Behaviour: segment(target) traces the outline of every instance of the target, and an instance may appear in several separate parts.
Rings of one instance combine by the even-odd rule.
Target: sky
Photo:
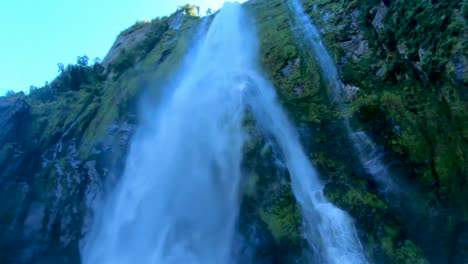
[[[202,15],[209,8],[217,9],[221,7],[224,0],[40,0],[0,0],[0,96],[6,94],[7,90],[20,91],[28,91],[31,85],[40,87],[54,79],[58,73],[57,63],[67,64],[76,62],[77,56],[87,55],[91,62],[97,57],[103,59],[119,33],[136,22],[162,16],[169,15],[176,11],[178,5],[189,3],[200,5]]]

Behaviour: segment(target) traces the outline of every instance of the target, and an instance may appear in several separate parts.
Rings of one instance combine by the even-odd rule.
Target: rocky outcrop
[[[384,24],[384,19],[388,11],[388,7],[383,3],[385,2],[381,2],[376,9],[374,18],[372,22],[372,25],[377,32],[381,30],[385,25]]]
[[[124,164],[126,150],[129,144],[129,140],[134,131],[134,125],[124,122],[120,124],[110,124],[105,138],[94,146],[89,154],[83,155],[79,148],[84,131],[80,129],[80,124],[76,124],[76,119],[66,129],[57,140],[44,148],[33,145],[31,136],[26,133],[24,138],[18,142],[10,142],[5,145],[10,148],[11,155],[7,156],[0,172],[1,179],[0,186],[0,198],[5,201],[0,208],[0,226],[2,233],[0,240],[0,251],[10,253],[1,255],[0,262],[9,263],[74,263],[79,262],[79,241],[82,236],[82,227],[86,218],[88,208],[103,186],[103,179],[116,178],[116,170]]]
[[[148,22],[142,21],[144,22],[139,22],[134,25],[128,29],[119,34],[117,38],[102,62],[102,66],[107,69],[111,63],[112,63],[127,50],[130,50],[139,44],[146,39],[147,35],[151,30],[151,24]]]
[[[0,131],[0,146],[6,145],[6,142],[13,141],[17,141],[21,136],[21,132],[26,125],[30,116],[31,112],[31,108],[29,104],[25,101],[24,94],[20,94],[12,96],[0,98],[0,127],[2,128]]]

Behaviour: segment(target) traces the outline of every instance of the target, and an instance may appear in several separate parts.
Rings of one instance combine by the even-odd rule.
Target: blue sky
[[[0,0],[0,30],[2,37],[0,41],[0,95],[4,95],[8,90],[21,91],[28,91],[31,85],[39,87],[54,79],[58,72],[57,63],[76,63],[76,56],[87,55],[92,60],[96,57],[103,58],[119,33],[139,20],[151,19],[160,16],[168,15],[174,12],[178,5],[189,3],[201,5],[201,14],[209,7],[216,8],[222,7],[223,0],[40,0]]]

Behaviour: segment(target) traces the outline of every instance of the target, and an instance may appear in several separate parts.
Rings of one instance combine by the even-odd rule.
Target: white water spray
[[[99,212],[82,249],[82,258],[84,263],[124,264],[129,263],[194,263],[207,264],[230,263],[232,243],[239,206],[239,185],[244,135],[241,125],[244,113],[238,76],[231,74],[248,64],[244,51],[249,49],[250,42],[243,37],[241,23],[242,16],[240,6],[235,4],[228,4],[215,19],[205,39],[194,54],[190,65],[182,71],[180,83],[162,105],[156,117],[142,124],[133,141],[123,177],[116,189]]]
[[[359,156],[361,162],[368,172],[369,174],[373,176],[375,181],[381,185],[381,191],[385,193],[400,193],[400,189],[393,180],[388,168],[382,163],[383,153],[376,145],[368,136],[365,132],[361,131],[359,132],[353,132],[350,136],[356,149],[358,150]]]
[[[335,66],[332,58],[323,43],[319,31],[305,11],[300,1],[301,0],[288,0],[287,3],[294,16],[292,24],[293,30],[299,40],[306,40],[299,43],[307,50],[312,50],[314,56],[321,68],[324,76],[329,83],[333,85],[335,96],[340,96],[342,87],[342,85],[339,79],[337,70]]]
[[[318,178],[318,174],[311,164],[300,144],[298,135],[279,105],[274,90],[269,83],[256,73],[252,79],[248,97],[249,104],[260,127],[271,135],[279,146],[285,159],[285,163],[290,175],[294,195],[300,206],[306,229],[305,237],[313,249],[318,261],[326,263],[341,263],[358,264],[367,262],[353,228],[352,220],[346,213],[329,202],[323,194],[323,185]]]

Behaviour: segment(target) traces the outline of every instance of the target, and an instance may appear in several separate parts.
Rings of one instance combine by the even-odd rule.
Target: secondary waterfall
[[[122,179],[115,191],[97,213],[96,220],[84,242],[82,253],[84,263],[195,263],[212,264],[236,262],[232,252],[236,221],[239,209],[242,149],[246,136],[242,123],[245,111],[251,111],[260,128],[271,137],[281,150],[291,178],[293,192],[301,208],[306,232],[305,236],[320,263],[367,263],[353,226],[352,219],[343,211],[331,204],[322,193],[323,185],[301,146],[297,133],[278,103],[274,89],[258,70],[257,46],[254,29],[239,4],[226,4],[213,22],[204,40],[193,53],[193,58],[180,75],[180,82],[152,118],[146,118],[134,138]]]
[[[333,97],[340,103],[340,107],[343,107],[342,102],[344,93],[343,89],[344,85],[339,78],[337,70],[332,58],[323,43],[319,31],[310,18],[305,12],[300,0],[288,0],[288,5],[294,16],[292,24],[295,34],[305,47],[312,50],[315,57],[323,73],[322,75],[333,89]],[[361,162],[368,172],[380,184],[383,191],[390,192],[399,192],[398,186],[394,181],[386,166],[380,159],[380,153],[376,146],[364,131],[353,131],[349,119],[345,118],[345,125],[350,137],[351,141],[358,152]]]
[[[274,90],[268,82],[257,74],[251,74],[252,79],[248,89],[249,95],[247,100],[257,121],[262,129],[272,136],[280,148],[284,157],[284,161],[290,174],[293,192],[301,208],[306,232],[305,237],[314,251],[317,258],[316,261],[320,263],[366,263],[366,259],[354,229],[352,220],[346,213],[329,202],[323,194],[323,185],[320,181],[317,172],[313,167],[301,146],[297,133],[278,104]]]
[[[389,202],[392,208],[400,212],[409,226],[411,234],[433,259],[440,259],[441,252],[444,245],[437,245],[438,251],[433,250],[435,244],[441,242],[440,234],[443,233],[442,228],[448,224],[433,224],[446,221],[442,214],[437,213],[437,209],[430,208],[425,198],[420,195],[420,191],[415,189],[402,179],[394,178],[389,168],[382,158],[384,153],[372,140],[364,131],[354,131],[348,118],[345,118],[344,123],[352,143],[357,151],[359,159],[363,166],[379,186],[379,190]],[[339,104],[341,109],[344,110],[344,106],[343,97],[344,93],[343,89],[344,85],[340,80],[334,63],[326,48],[322,42],[319,31],[310,18],[305,12],[300,0],[288,0],[287,4],[293,15],[291,23],[295,34],[299,41],[306,49],[311,50],[323,73],[322,75],[328,84],[332,89],[334,98]],[[438,230],[432,230],[435,225]]]

